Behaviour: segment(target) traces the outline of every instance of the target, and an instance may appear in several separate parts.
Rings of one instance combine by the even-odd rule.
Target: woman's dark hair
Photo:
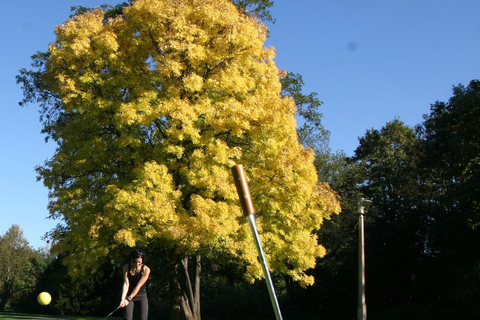
[[[136,249],[130,253],[129,258],[129,270],[131,270],[131,265],[133,261],[134,260],[138,258],[142,258],[142,264],[146,264],[145,263],[146,258],[144,253],[140,250],[138,249]]]
[[[141,250],[137,249],[136,249],[130,253],[130,260],[133,260],[137,258],[141,257],[143,262],[145,262],[145,255]]]

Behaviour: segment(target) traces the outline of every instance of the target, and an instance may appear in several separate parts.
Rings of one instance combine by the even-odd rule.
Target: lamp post
[[[364,236],[364,203],[372,203],[372,201],[361,198],[358,201],[359,225],[359,254],[358,283],[358,297],[357,316],[357,320],[366,320],[366,311],[365,288],[365,259]]]

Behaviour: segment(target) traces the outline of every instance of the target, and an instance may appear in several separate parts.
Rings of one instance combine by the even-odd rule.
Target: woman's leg
[[[127,320],[133,320],[133,314],[134,306],[134,302],[132,301],[125,307],[124,308],[124,319]]]
[[[139,307],[140,311],[140,319],[143,320],[147,320],[148,318],[148,312],[149,308],[147,295],[145,293],[144,295],[142,294],[139,298],[137,302],[137,306]]]

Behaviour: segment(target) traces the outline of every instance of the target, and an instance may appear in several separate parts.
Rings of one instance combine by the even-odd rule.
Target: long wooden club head
[[[238,194],[244,214],[247,216],[255,213],[253,203],[250,194],[249,189],[243,167],[240,163],[231,168],[235,183]]]

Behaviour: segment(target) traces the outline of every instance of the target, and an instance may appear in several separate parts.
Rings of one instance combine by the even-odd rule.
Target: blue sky
[[[271,35],[266,45],[276,47],[278,67],[302,75],[305,83],[305,93],[317,92],[322,102],[323,126],[331,132],[330,145],[332,151],[342,150],[351,156],[358,145],[358,138],[371,128],[379,129],[388,121],[398,118],[411,126],[421,123],[423,114],[429,113],[430,104],[436,101],[447,101],[452,94],[452,85],[468,84],[470,80],[480,78],[480,1],[469,0],[298,0],[276,0],[271,12],[276,21],[273,25],[269,24]],[[55,146],[44,142],[36,106],[19,107],[18,103],[22,98],[21,87],[14,82],[19,69],[29,66],[31,55],[38,51],[45,51],[49,43],[54,40],[53,28],[69,18],[71,6],[79,5],[91,7],[103,4],[116,4],[121,1],[101,0],[20,0],[3,2],[0,14],[0,41],[3,45],[0,80],[0,92],[2,99],[0,110],[1,145],[2,149],[0,180],[0,234],[4,234],[12,224],[18,224],[32,247],[36,249],[45,246],[42,236],[58,223],[47,218],[48,191],[36,178],[34,168],[52,156]]]

